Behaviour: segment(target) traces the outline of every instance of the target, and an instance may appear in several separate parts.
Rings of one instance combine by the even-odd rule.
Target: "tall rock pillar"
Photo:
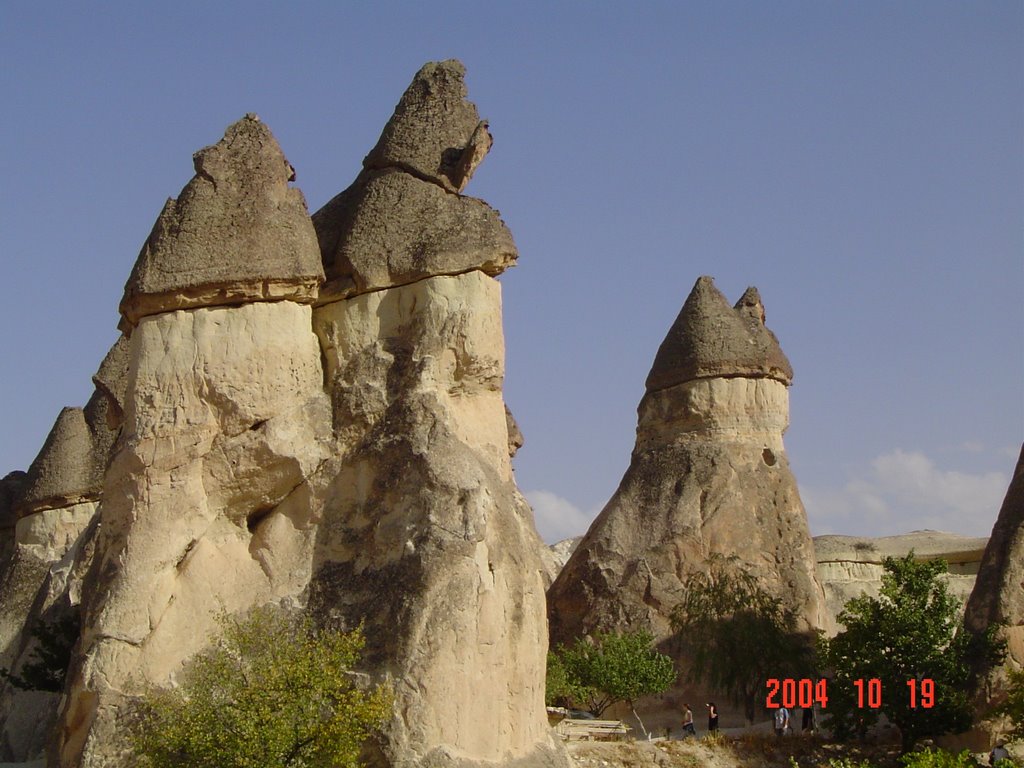
[[[539,539],[529,510],[512,477],[508,423],[502,395],[504,360],[500,284],[493,278],[518,256],[510,234],[495,209],[459,193],[492,143],[487,128],[466,96],[463,65],[452,61],[427,64],[414,78],[355,182],[314,216],[328,280],[313,319],[324,353],[341,456],[331,464],[316,552],[310,605],[323,619],[366,626],[368,664],[376,674],[393,682],[397,705],[375,757],[383,765],[549,764],[563,759],[552,743],[543,703],[547,634]]]
[[[229,127],[222,141],[195,154],[196,177],[163,209],[127,283],[121,309],[123,330],[129,335],[121,436],[103,484],[96,549],[83,591],[82,632],[70,672],[51,765],[92,767],[126,765],[128,744],[120,717],[125,699],[149,684],[166,685],[183,661],[205,646],[216,632],[216,616],[276,599],[298,596],[307,585],[314,528],[307,479],[322,461],[330,434],[329,404],[323,392],[319,345],[312,331],[311,306],[323,277],[315,235],[301,192],[288,186],[293,173],[268,129],[253,115]]]
[[[1005,668],[1024,669],[1024,447],[1023,445],[1008,489],[980,563],[977,577],[965,611],[965,625],[972,632],[980,634],[996,623],[1004,625],[1000,631],[1007,644],[1007,657],[1003,667],[994,670],[978,669],[983,673],[992,673],[989,682],[991,689],[980,692],[982,708],[986,709],[1004,697],[1007,684]]]
[[[687,573],[701,569],[713,554],[735,556],[801,617],[804,628],[820,627],[822,595],[815,578],[815,561],[805,513],[781,440],[788,423],[788,391],[793,372],[774,335],[765,327],[763,306],[756,290],[750,288],[733,308],[708,277],[699,278],[658,352],[646,383],[646,393],[639,406],[636,443],[630,464],[618,488],[548,591],[552,641],[567,643],[587,633],[625,627],[645,628],[662,639],[670,635],[669,616],[680,598]]]

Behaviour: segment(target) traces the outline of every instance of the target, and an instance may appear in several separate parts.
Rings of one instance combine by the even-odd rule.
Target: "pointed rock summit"
[[[765,325],[764,309],[757,288],[749,288],[732,308],[723,294],[717,289],[711,277],[704,276],[699,278],[659,349],[646,382],[647,392],[664,389],[699,378],[738,376],[749,378],[772,378],[788,386],[792,381],[793,371],[775,336]]]
[[[368,169],[400,168],[453,192],[462,192],[476,167],[490,149],[492,141],[486,122],[481,120],[474,104],[468,101],[464,66],[457,60],[427,63],[419,70],[400,100],[391,119],[385,127],[376,145],[365,158],[364,167]]]
[[[999,631],[1007,643],[1007,659],[1004,667],[991,671],[995,673],[992,682],[995,687],[982,698],[997,700],[1003,697],[1007,683],[1006,668],[1021,668],[1024,664],[1024,549],[1024,445],[1020,454],[991,535],[982,557],[974,587],[966,606],[965,625],[972,632],[981,633],[996,623],[1005,624]]]
[[[629,466],[616,491],[576,549],[548,592],[552,644],[568,643],[589,633],[629,627],[648,630],[664,641],[672,636],[669,618],[690,573],[704,569],[712,556],[734,557],[759,578],[763,586],[797,613],[805,630],[822,626],[823,593],[815,578],[815,559],[806,517],[781,439],[788,424],[788,391],[792,371],[773,334],[763,324],[763,306],[755,289],[749,289],[733,308],[708,277],[699,278],[658,353],[639,407],[636,443]]]
[[[229,127],[221,141],[196,153],[193,159],[196,174],[175,199],[169,199],[162,210],[126,284],[120,308],[123,329],[131,329],[142,317],[178,309],[241,304],[252,301],[285,299],[312,304],[324,275],[317,257],[317,243],[302,193],[289,185],[295,174],[267,126],[251,113]]]
[[[475,106],[467,100],[463,64],[451,60],[424,65],[403,95],[373,150],[365,157],[363,170],[354,182],[313,216],[327,280],[321,294],[322,302],[409,283],[438,275],[458,275],[475,269],[493,277],[513,265],[518,255],[511,234],[498,213],[483,201],[460,194],[493,143],[485,122],[480,120]]]

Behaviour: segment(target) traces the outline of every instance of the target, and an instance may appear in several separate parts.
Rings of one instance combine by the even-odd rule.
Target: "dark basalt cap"
[[[93,441],[83,408],[65,407],[60,412],[41,450],[30,466],[23,493],[19,503],[19,513],[23,516],[37,510],[71,505],[97,495],[101,489],[102,476],[97,477],[93,457]]]
[[[27,480],[27,474],[22,471],[14,471],[9,473],[0,480],[0,530],[15,527],[18,517],[15,511],[20,503]],[[1,549],[4,542],[0,542]]]
[[[723,377],[773,378],[787,385],[792,381],[793,371],[775,336],[764,324],[764,309],[757,288],[748,288],[736,305],[731,307],[725,297],[715,286],[711,277],[703,276],[698,279],[675,321],[660,347],[646,382],[647,391],[656,391],[698,378]]]
[[[413,78],[356,180],[312,216],[327,282],[321,289],[320,301],[330,301],[440,275],[454,275],[478,269],[494,277],[515,263],[518,255],[511,234],[498,213],[483,201],[460,194],[492,144],[486,124],[480,120],[475,106],[466,99],[465,69],[459,61],[428,62]]]
[[[176,199],[168,199],[143,247],[127,283],[120,309],[123,329],[133,327],[142,316],[179,309],[237,304],[251,301],[289,299],[309,303],[315,300],[323,276],[316,236],[301,192],[289,185],[295,174],[268,128],[251,113],[229,127],[221,141],[194,154],[195,175]]]
[[[474,104],[467,100],[464,65],[456,60],[428,63],[419,70],[400,100],[374,148],[363,161],[366,169],[400,168],[416,176],[440,185],[450,191],[461,192],[491,146],[492,139]]]
[[[353,186],[338,195],[313,216],[313,222],[321,239],[325,271],[330,282],[322,292],[329,297],[337,281],[350,281],[355,293],[406,284],[432,276],[458,274],[477,269],[494,276],[515,264],[518,254],[512,236],[498,212],[476,198],[449,193],[400,170],[364,172]]]

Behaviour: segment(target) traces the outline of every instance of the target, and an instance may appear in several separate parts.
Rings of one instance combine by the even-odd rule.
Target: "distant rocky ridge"
[[[848,600],[866,594],[875,598],[879,593],[883,571],[882,563],[885,557],[902,558],[912,551],[917,560],[943,559],[948,563],[949,573],[945,578],[952,594],[965,603],[974,586],[979,564],[987,539],[933,531],[916,531],[906,534],[876,538],[829,535],[814,537],[814,543],[818,577],[825,590],[827,617],[830,628],[841,628],[836,619]]]

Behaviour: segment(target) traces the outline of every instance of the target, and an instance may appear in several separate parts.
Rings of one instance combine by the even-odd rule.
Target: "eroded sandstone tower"
[[[1008,683],[1007,670],[1024,668],[1024,447],[1023,445],[1009,485],[981,561],[974,587],[966,606],[965,625],[971,632],[982,633],[993,624],[1001,623],[1000,634],[1007,642],[1007,656],[1003,665],[995,669],[985,669],[983,660],[978,660],[978,671],[990,677],[984,690],[979,691],[979,708],[983,713],[1004,699]]]
[[[668,617],[679,600],[686,573],[701,569],[712,555],[736,556],[803,618],[804,627],[820,627],[822,595],[814,576],[815,562],[805,513],[784,450],[782,436],[788,424],[788,390],[793,372],[774,335],[765,327],[763,306],[756,289],[750,288],[733,308],[708,277],[699,278],[656,355],[638,411],[637,439],[630,464],[616,492],[590,528],[548,592],[552,642],[568,642],[587,633],[625,627],[644,628],[663,638],[670,634]]]
[[[366,624],[369,675],[393,682],[397,706],[374,756],[385,765],[556,764],[564,759],[550,738],[543,707],[546,625],[539,538],[510,471],[515,429],[502,398],[504,360],[499,273],[518,257],[510,233],[494,209],[461,193],[492,143],[487,127],[467,99],[461,63],[430,63],[417,74],[354,183],[311,219],[285,157],[267,127],[251,114],[228,128],[222,141],[195,154],[195,176],[160,214],[127,283],[120,309],[122,335],[96,377],[97,393],[84,410],[65,410],[28,475],[11,475],[1,483],[0,649],[9,663],[26,655],[28,627],[54,605],[82,621],[47,764],[67,768],[128,765],[124,720],[133,698],[147,685],[166,685],[216,633],[216,615],[281,602],[335,625]],[[40,729],[57,704],[54,696],[38,705]],[[0,702],[10,715],[10,690]]]

